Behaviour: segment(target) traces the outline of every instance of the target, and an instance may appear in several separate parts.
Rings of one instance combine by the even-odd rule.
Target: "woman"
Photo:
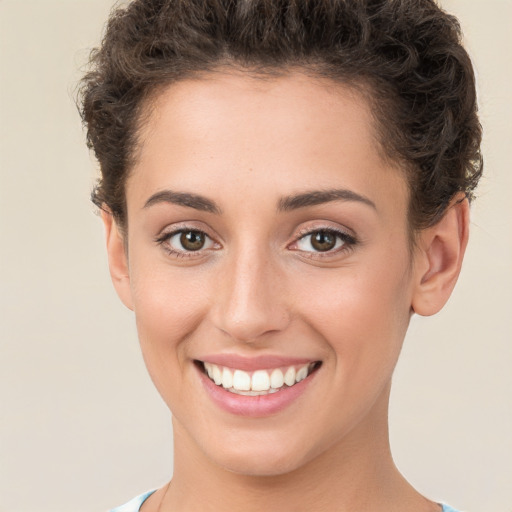
[[[175,472],[169,485],[133,500],[118,511],[295,510],[398,512],[453,510],[422,497],[396,470],[389,448],[387,417],[391,378],[412,314],[433,315],[443,307],[457,281],[468,237],[469,200],[481,174],[480,139],[471,62],[461,45],[458,23],[429,0],[372,1],[196,0],[137,0],[112,14],[102,46],[93,54],[92,69],[82,83],[82,112],[90,143],[101,165],[102,177],[92,196],[105,224],[111,277],[122,302],[134,311],[143,355],[151,377],[173,415]]]

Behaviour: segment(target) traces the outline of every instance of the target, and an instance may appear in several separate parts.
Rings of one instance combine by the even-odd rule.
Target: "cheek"
[[[185,271],[160,264],[154,271],[148,261],[146,265],[143,259],[134,260],[138,263],[131,268],[131,282],[133,303],[141,349],[148,370],[156,386],[161,391],[171,389],[178,390],[180,383],[179,376],[187,355],[187,339],[199,326],[208,308],[207,282],[199,276],[193,279]]]
[[[327,276],[321,285],[318,279],[297,289],[295,294],[308,307],[303,310],[305,321],[324,338],[334,357],[335,364],[344,367],[340,375],[349,382],[369,382],[373,379],[382,380],[390,377],[396,363],[410,319],[410,289],[407,274],[407,259],[401,263],[396,261],[391,265],[384,267],[371,265],[340,269],[336,274]]]
[[[378,403],[383,404],[400,352],[410,317],[407,299],[407,287],[404,281],[397,279],[397,273],[357,272],[353,269],[328,280],[322,288],[322,292],[308,293],[300,297],[304,304],[312,305],[303,316],[310,329],[320,335],[321,342],[328,347],[331,355],[325,360],[326,370],[333,377],[328,388],[334,392],[330,394],[329,411],[319,411],[321,423],[332,427],[328,434],[324,434],[326,443],[335,442],[342,431],[346,433],[370,414]]]
[[[169,338],[170,334],[175,333],[173,337],[178,337],[183,330],[191,328],[196,318],[204,307],[207,286],[205,279],[207,273],[199,267],[181,267],[170,264],[163,251],[156,251],[152,248],[138,247],[135,242],[130,249],[130,280],[133,303],[138,325],[143,333],[150,331],[157,341],[162,337]]]

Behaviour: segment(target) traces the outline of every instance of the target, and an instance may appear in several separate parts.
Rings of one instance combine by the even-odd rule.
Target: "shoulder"
[[[139,512],[140,508],[144,502],[149,496],[155,492],[154,489],[153,491],[149,491],[134,498],[128,502],[123,505],[110,510],[110,512]]]

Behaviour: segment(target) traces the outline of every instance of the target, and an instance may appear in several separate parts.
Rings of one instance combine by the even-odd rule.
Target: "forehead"
[[[186,188],[230,186],[233,180],[246,181],[248,190],[257,190],[262,193],[287,188],[283,193],[299,192],[303,189],[349,188],[364,195],[380,195],[387,186],[390,194],[402,193],[405,186],[403,175],[388,161],[383,158],[369,103],[359,91],[348,86],[296,72],[277,77],[258,77],[240,72],[215,72],[195,79],[183,80],[164,89],[151,103],[146,120],[140,131],[140,149],[137,161],[127,185],[141,195],[148,195],[161,188],[175,188],[176,180]],[[130,187],[130,181],[137,185]]]
[[[369,104],[361,93],[353,87],[318,77],[313,77],[297,71],[278,76],[258,75],[235,71],[216,71],[190,79],[179,81],[156,94],[148,108],[148,115],[140,133],[143,151],[156,134],[170,133],[180,141],[193,138],[207,144],[213,125],[225,134],[260,135],[250,140],[252,144],[267,142],[261,132],[280,134],[278,142],[282,144],[299,138],[316,137],[315,143],[329,142],[329,133],[353,142],[357,140],[358,146],[371,145],[373,149],[377,148],[379,140]]]

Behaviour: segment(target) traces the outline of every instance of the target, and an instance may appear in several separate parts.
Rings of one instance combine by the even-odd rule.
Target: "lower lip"
[[[306,390],[309,385],[316,375],[317,370],[310,374],[307,378],[292,386],[271,394],[254,396],[238,395],[227,390],[211,381],[201,369],[197,368],[202,383],[205,389],[214,403],[224,410],[232,414],[249,417],[261,417],[273,415],[281,411],[286,408],[298,399]]]

